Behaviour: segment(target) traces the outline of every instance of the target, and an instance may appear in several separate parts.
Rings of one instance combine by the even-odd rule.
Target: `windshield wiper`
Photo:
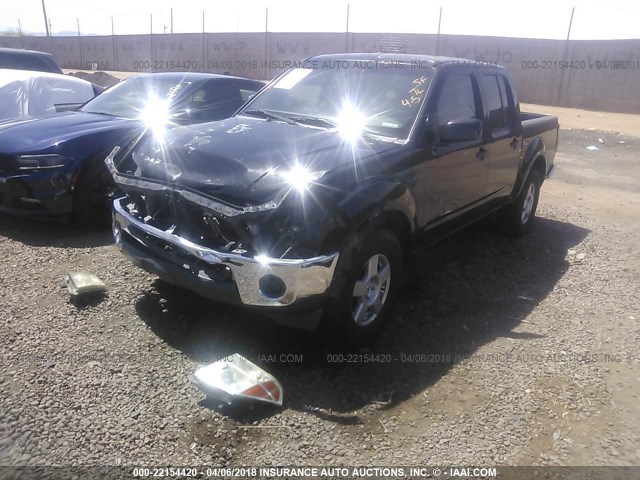
[[[312,124],[329,128],[333,128],[337,127],[337,123],[333,121],[326,118],[321,117],[309,116],[295,116],[290,118],[300,123],[305,123]]]
[[[113,114],[105,112],[99,111],[81,110],[77,110],[84,113],[96,114],[112,117],[118,117],[123,118],[119,115]]]
[[[273,119],[277,120],[293,125],[299,125],[300,122],[284,116],[265,110],[248,110],[240,113],[243,114],[255,116],[258,115],[264,118],[273,120]]]

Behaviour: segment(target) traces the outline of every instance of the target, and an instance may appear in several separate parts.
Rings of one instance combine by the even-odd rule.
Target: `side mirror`
[[[476,118],[463,118],[461,119],[453,119],[440,127],[440,140],[444,142],[465,141],[473,140],[479,137],[482,131],[482,122]]]

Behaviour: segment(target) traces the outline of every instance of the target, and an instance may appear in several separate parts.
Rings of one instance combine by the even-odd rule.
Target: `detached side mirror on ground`
[[[482,131],[482,121],[476,118],[464,118],[462,119],[455,119],[448,122],[440,127],[440,140],[444,142],[464,141],[478,139]]]

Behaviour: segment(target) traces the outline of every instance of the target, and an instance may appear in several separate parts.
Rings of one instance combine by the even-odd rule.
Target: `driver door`
[[[485,161],[482,134],[473,139],[448,142],[441,139],[439,133],[441,127],[450,121],[471,118],[482,120],[482,109],[476,79],[472,74],[452,73],[440,83],[439,94],[436,95],[435,124],[433,128],[433,143],[425,148],[421,187],[419,194],[419,222],[424,227],[461,214],[472,208],[485,196],[488,169]]]

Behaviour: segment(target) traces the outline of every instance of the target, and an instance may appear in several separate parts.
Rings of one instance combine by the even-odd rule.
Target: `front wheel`
[[[542,179],[540,175],[537,171],[531,171],[526,181],[520,194],[514,202],[504,207],[498,211],[498,225],[499,229],[510,236],[519,237],[525,235],[531,228],[534,221],[542,183]]]
[[[324,311],[323,326],[330,332],[332,340],[355,345],[361,345],[367,342],[377,334],[390,314],[396,297],[401,288],[403,265],[402,260],[402,247],[394,235],[386,231],[378,231],[362,241],[362,245],[349,257],[350,265],[344,266],[342,276],[344,280],[337,298],[330,299]]]

